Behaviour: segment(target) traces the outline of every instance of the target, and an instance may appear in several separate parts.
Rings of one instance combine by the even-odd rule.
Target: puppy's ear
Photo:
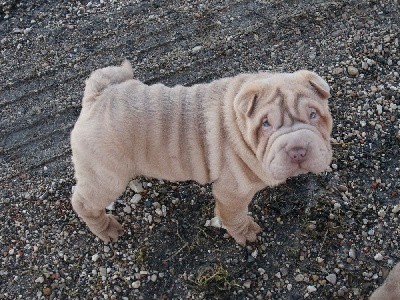
[[[330,96],[330,90],[329,86],[326,81],[315,73],[310,71],[305,70],[301,70],[296,72],[296,75],[299,75],[310,84],[313,89],[320,98],[325,100],[329,98]]]
[[[234,108],[237,113],[247,117],[251,117],[254,112],[259,98],[262,91],[262,87],[256,83],[247,84],[241,89],[237,95],[234,100]]]

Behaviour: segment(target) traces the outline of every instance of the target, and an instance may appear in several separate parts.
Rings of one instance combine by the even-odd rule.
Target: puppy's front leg
[[[79,184],[73,194],[72,201],[72,205],[74,209],[77,213],[85,222],[91,231],[102,240],[105,242],[116,241],[121,234],[123,233],[123,229],[120,223],[116,220],[114,216],[105,213],[104,205],[101,201],[97,202],[91,202],[82,195]]]
[[[239,244],[243,246],[246,244],[246,241],[252,242],[256,241],[258,233],[263,229],[256,223],[252,217],[248,215],[248,206],[254,194],[253,192],[245,196],[240,196],[236,193],[228,190],[218,185],[213,185],[213,192],[216,200],[215,213],[222,223],[228,232],[235,240]]]

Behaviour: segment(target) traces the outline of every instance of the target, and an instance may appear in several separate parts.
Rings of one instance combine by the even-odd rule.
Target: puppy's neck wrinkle
[[[262,163],[258,160],[256,154],[246,142],[246,140],[243,136],[242,130],[240,130],[238,122],[238,117],[233,105],[233,101],[239,92],[241,87],[249,80],[254,80],[254,76],[259,76],[261,75],[242,74],[244,75],[239,75],[232,81],[230,91],[225,96],[223,105],[224,113],[223,127],[228,138],[228,141],[238,157],[243,161],[245,166],[263,182],[268,184],[269,182],[267,174],[264,171],[262,167]]]

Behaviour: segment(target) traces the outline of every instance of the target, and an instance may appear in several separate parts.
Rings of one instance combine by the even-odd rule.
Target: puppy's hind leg
[[[72,205],[77,214],[82,218],[92,232],[102,240],[105,242],[116,241],[121,234],[122,236],[123,230],[122,226],[113,215],[105,213],[105,208],[115,200],[123,191],[112,193],[100,193],[101,188],[97,189],[95,193],[91,187],[81,186],[78,182],[72,197]],[[107,199],[104,199],[105,195],[107,195]]]

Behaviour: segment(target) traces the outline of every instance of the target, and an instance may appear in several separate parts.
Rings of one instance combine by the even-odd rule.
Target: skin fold
[[[315,73],[303,70],[292,73],[268,73],[242,74],[188,87],[178,85],[172,88],[159,84],[149,86],[133,78],[132,66],[126,60],[122,65],[95,70],[86,82],[81,113],[71,134],[71,144],[77,184],[72,199],[73,208],[88,226],[91,231],[104,241],[116,240],[122,233],[122,227],[111,214],[105,214],[105,208],[124,192],[129,180],[141,175],[173,181],[194,180],[202,184],[211,182],[216,205],[215,213],[231,236],[241,245],[255,241],[261,229],[248,214],[248,206],[256,192],[266,187],[283,183],[287,178],[310,172],[318,173],[328,169],[332,156],[330,141],[332,121],[328,106],[329,87],[325,81]]]

